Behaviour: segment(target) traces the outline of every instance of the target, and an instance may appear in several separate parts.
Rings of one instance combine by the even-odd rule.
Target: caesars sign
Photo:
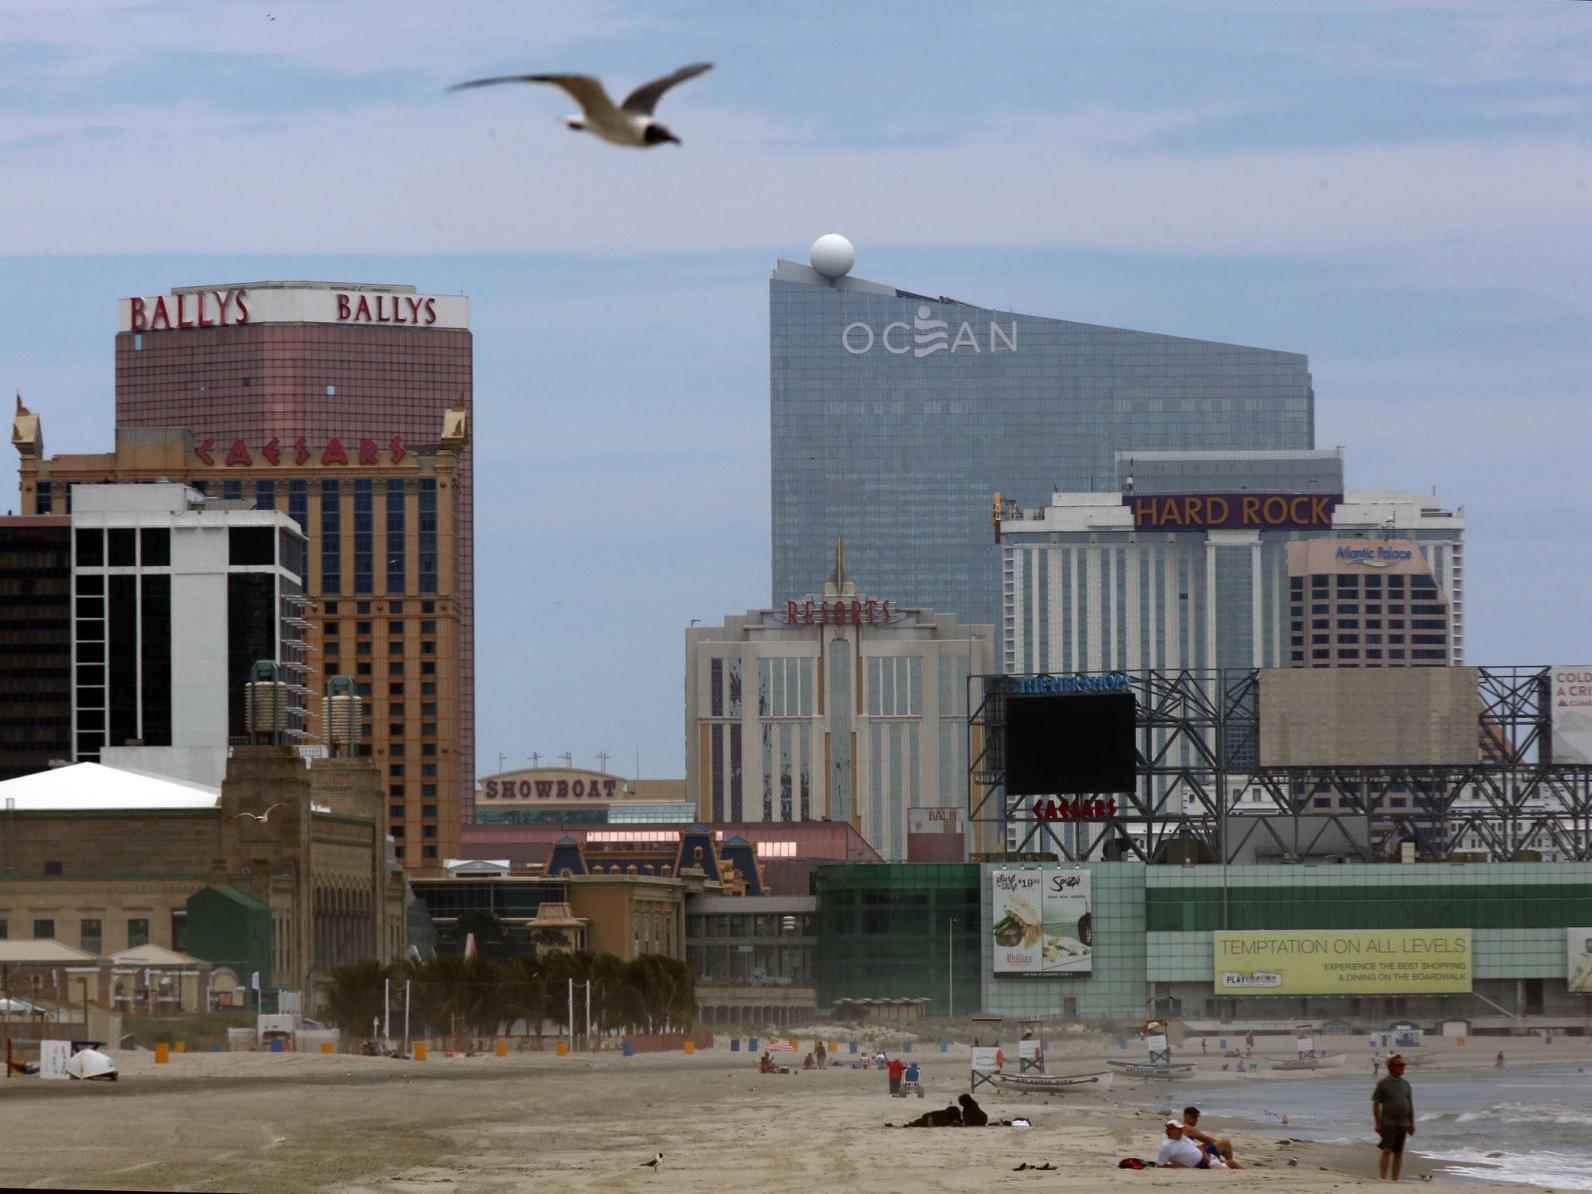
[[[1470,929],[1423,930],[1213,931],[1214,987],[1218,993],[1238,995],[1394,995],[1428,993],[1466,993],[1472,989],[1472,945]]]
[[[1090,907],[1091,877],[1087,871],[1045,866],[1020,869],[998,869],[992,872],[992,970],[998,974],[1052,975],[1063,974],[1087,975],[1092,973],[1092,919]]]

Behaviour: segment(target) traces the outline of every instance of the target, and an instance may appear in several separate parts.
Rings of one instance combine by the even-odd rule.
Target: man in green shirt
[[[1406,1138],[1415,1134],[1415,1117],[1412,1092],[1409,1082],[1404,1079],[1405,1061],[1399,1054],[1393,1054],[1387,1060],[1388,1075],[1377,1083],[1372,1096],[1374,1126],[1379,1135],[1381,1151],[1379,1169],[1381,1178],[1396,1181],[1400,1178],[1402,1154]]]

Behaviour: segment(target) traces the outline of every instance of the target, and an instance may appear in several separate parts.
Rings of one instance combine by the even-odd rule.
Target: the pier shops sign
[[[1127,674],[1122,672],[1084,673],[1033,675],[1013,677],[1014,695],[1053,695],[1091,693],[1128,693],[1132,690]]]

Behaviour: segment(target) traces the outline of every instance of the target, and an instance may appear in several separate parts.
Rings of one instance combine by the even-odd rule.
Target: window
[[[164,567],[170,565],[170,531],[166,528],[143,528],[139,531],[141,562],[144,567]]]
[[[395,718],[400,718],[406,716],[406,707],[404,703],[392,703],[389,708],[389,716]]]
[[[436,764],[432,763],[422,763],[421,768],[422,777],[431,778],[435,777],[437,773],[436,768]]]
[[[421,711],[423,717],[435,717],[437,714],[437,706],[435,702],[422,702]]]
[[[427,742],[421,744],[421,752],[422,756],[435,756],[437,753],[437,744],[433,742]]]
[[[390,683],[388,687],[389,696],[399,696],[404,695],[404,684],[400,682],[398,683]]]
[[[437,826],[433,825],[422,825],[422,836],[425,838],[437,838]]]
[[[430,722],[422,722],[421,732],[423,736],[435,736],[437,732],[437,728],[436,723]]]
[[[389,790],[389,796],[393,798],[402,798],[405,794],[405,788],[403,784],[391,784]]]
[[[242,501],[242,480],[223,480],[223,500],[230,501]]]
[[[401,593],[406,589],[405,528],[405,481],[400,478],[389,478],[386,485],[386,593]]]
[[[390,817],[397,819],[401,819],[404,815],[404,805],[400,803],[395,803],[390,806]]]
[[[355,479],[354,484],[353,512],[354,516],[354,592],[359,593],[369,593],[373,591],[373,577],[374,543],[373,482],[369,479]]]
[[[437,784],[422,784],[422,798],[435,798],[437,795]]]
[[[394,764],[389,767],[389,776],[393,778],[399,778],[403,777],[405,773],[405,769],[403,764]]]
[[[322,480],[321,485],[321,586],[323,593],[337,593],[341,588],[341,549],[340,540],[341,518],[341,485],[337,480]],[[336,613],[329,602],[327,613]]]
[[[401,599],[390,602],[389,609],[392,614],[402,614],[404,611],[404,603]]]
[[[324,613],[330,616],[339,614],[339,603],[336,601],[326,601],[324,604]]]
[[[35,499],[35,514],[48,514],[52,513],[53,493],[53,482],[41,481],[36,484]],[[0,934],[0,939],[3,939],[3,934]]]
[[[389,676],[400,676],[404,674],[404,666],[402,662],[390,662],[388,672]]]
[[[372,635],[372,623],[369,621],[358,621],[356,624],[356,633],[359,635]]]
[[[437,492],[435,478],[424,478],[419,481],[418,508],[418,586],[421,593],[436,593],[438,588],[437,565]]]
[[[433,601],[423,601],[421,604],[421,612],[424,614],[430,614],[435,612],[436,603]]]
[[[422,847],[422,855],[423,859],[435,859],[437,856],[437,847],[432,845],[428,845]]]
[[[75,552],[75,562],[77,566],[101,567],[105,564],[104,543],[104,532],[99,529],[79,529],[74,532]]]
[[[102,952],[102,922],[98,919],[86,919],[80,920],[80,948],[91,953],[98,954]]]
[[[389,621],[388,626],[388,631],[389,635],[398,636],[402,636],[404,629],[404,623],[401,621]]]
[[[437,811],[437,805],[433,804],[422,804],[422,818],[436,818],[438,814]]]
[[[420,628],[421,635],[432,635],[436,634],[436,622],[431,620],[421,621]]]
[[[147,918],[131,918],[127,920],[128,949],[149,944],[149,922]]]
[[[8,923],[6,919],[0,917],[0,940],[8,940]]]
[[[47,876],[59,876],[63,874],[63,862],[59,860],[46,860],[43,865],[43,874]]]
[[[421,691],[422,695],[435,695],[436,691],[436,686],[435,682],[429,681],[421,683]]]
[[[435,674],[435,661],[426,660],[421,662],[421,673],[424,675],[430,675]]]

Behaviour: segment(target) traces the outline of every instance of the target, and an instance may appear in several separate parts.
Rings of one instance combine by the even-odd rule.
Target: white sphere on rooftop
[[[838,278],[848,273],[854,264],[855,254],[853,246],[847,238],[839,234],[831,233],[819,237],[811,246],[810,257],[813,270],[828,278]]]

